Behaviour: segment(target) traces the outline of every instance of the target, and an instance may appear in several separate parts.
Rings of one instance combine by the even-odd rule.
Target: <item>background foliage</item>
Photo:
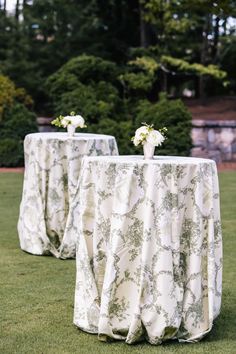
[[[23,166],[24,161],[23,152],[23,140],[26,134],[37,131],[36,116],[31,110],[33,102],[30,96],[26,94],[25,90],[23,89],[16,88],[13,82],[6,76],[0,75],[0,166],[12,167],[17,166]]]
[[[155,122],[156,128],[165,125],[169,128],[168,146],[163,146],[162,153],[181,154],[188,154],[191,146],[190,137],[190,118],[185,108],[178,99],[184,96],[199,97],[204,101],[210,95],[236,95],[236,0],[222,0],[216,1],[204,0],[131,0],[127,1],[111,0],[17,0],[14,12],[9,14],[6,10],[7,0],[0,1],[0,92],[0,122],[4,110],[15,117],[12,122],[21,140],[24,134],[21,130],[22,120],[27,115],[22,107],[21,119],[20,108],[12,108],[13,101],[24,105],[28,111],[30,98],[24,92],[29,92],[34,101],[33,109],[39,115],[54,117],[59,114],[67,114],[72,110],[82,114],[87,120],[90,131],[114,134],[118,138],[121,153],[136,153],[137,151],[128,141],[141,120]],[[1,124],[1,137],[12,139],[13,131],[9,122],[4,128]],[[31,115],[26,131],[33,129]],[[158,102],[162,92],[166,94],[166,98]],[[16,86],[25,88],[17,90]]]

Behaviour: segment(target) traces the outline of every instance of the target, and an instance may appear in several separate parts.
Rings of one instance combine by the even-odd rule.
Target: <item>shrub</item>
[[[118,71],[116,64],[93,56],[83,55],[72,59],[63,66],[57,72],[50,76],[46,83],[48,93],[52,100],[54,115],[65,114],[73,110],[85,116],[88,123],[97,123],[100,119],[107,118],[115,118],[121,114],[122,108],[122,101],[119,96],[118,83],[117,77]]]
[[[188,156],[190,151],[191,145],[191,115],[184,104],[181,100],[168,100],[164,94],[160,95],[160,99],[157,103],[153,104],[146,100],[143,100],[138,103],[136,110],[135,129],[136,129],[140,126],[143,121],[149,124],[154,124],[155,129],[161,128],[165,126],[168,130],[167,134],[167,138],[163,145],[156,150],[157,154],[171,155],[175,155]]]
[[[13,82],[7,77],[2,75],[0,75],[0,121],[2,120],[3,114],[5,108],[10,106],[14,103],[13,102],[15,95],[15,86]]]
[[[4,121],[0,133],[0,138],[14,138],[19,140],[23,140],[26,135],[33,132],[37,132],[36,117],[34,113],[30,111],[23,105],[19,103],[15,103],[11,108],[9,108],[5,114]]]
[[[79,113],[86,118],[86,119],[90,124],[98,122],[102,118],[110,118],[115,116],[116,114],[119,98],[117,89],[109,83],[101,82],[92,85],[85,85],[78,82],[77,88],[69,92],[65,92],[60,96],[60,100],[56,101],[57,102],[54,110],[55,115],[63,114],[65,115],[72,111]]]
[[[133,130],[133,126],[131,121],[122,121],[118,122],[111,119],[101,119],[98,124],[95,124],[90,127],[89,131],[100,134],[106,134],[110,135],[115,136],[118,145],[119,153],[123,155],[123,154],[126,155],[134,153],[134,147],[131,141],[132,134]]]
[[[24,164],[24,159],[23,146],[21,142],[17,140],[10,138],[0,139],[0,167],[10,167],[23,166]]]
[[[32,99],[31,98],[26,92],[23,88],[16,88],[14,83],[7,77],[3,75],[0,75],[0,120],[1,122],[4,118],[4,114],[5,110],[12,106],[16,101],[20,102],[26,106],[31,107],[33,103]]]
[[[62,90],[66,89],[65,82],[71,90],[71,84],[73,85],[74,80],[79,81],[84,84],[90,84],[93,82],[105,81],[108,82],[115,82],[118,74],[118,69],[115,63],[101,58],[90,55],[83,54],[70,60],[64,65],[55,73],[49,77],[46,85],[48,88],[50,93],[54,93],[52,94],[63,92]]]
[[[24,158],[23,157],[23,140],[26,134],[37,131],[36,117],[34,113],[26,107],[32,105],[32,100],[30,96],[26,94],[25,90],[23,89],[16,88],[13,82],[7,77],[0,75],[0,166],[10,167],[23,165]]]
[[[92,56],[82,55],[69,61],[47,80],[46,86],[52,101],[55,116],[60,114],[67,115],[71,110],[84,116],[88,125],[88,131],[113,135],[117,138],[120,154],[130,154],[137,153],[142,154],[142,149],[134,147],[130,140],[137,128],[144,122],[154,125],[157,129],[164,126],[168,128],[168,139],[162,148],[158,148],[157,153],[177,155],[188,155],[191,147],[191,116],[181,100],[169,100],[162,94],[157,103],[151,103],[148,99],[150,91],[155,92],[156,72],[159,66],[152,57],[145,56],[129,62],[127,67],[118,70],[115,63]]]

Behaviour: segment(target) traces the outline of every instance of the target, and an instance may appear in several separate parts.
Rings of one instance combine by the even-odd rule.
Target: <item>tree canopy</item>
[[[23,163],[23,154],[22,141],[26,133],[37,130],[33,109],[38,114],[53,117],[75,111],[83,115],[88,123],[89,131],[116,135],[121,153],[137,153],[130,140],[132,133],[142,122],[153,123],[157,129],[163,126],[168,126],[168,141],[162,145],[162,153],[188,155],[191,147],[191,116],[182,101],[178,99],[184,96],[199,97],[203,100],[212,95],[236,95],[236,0],[221,0],[217,1],[201,0],[17,0],[14,12],[9,14],[6,10],[7,0],[0,1],[0,128],[2,164],[14,165]],[[17,158],[11,161],[10,155],[14,151],[18,151]]]
[[[55,72],[70,59],[83,54],[97,56],[115,63],[121,67],[126,66],[126,72],[121,78],[122,83],[128,87],[137,90],[151,90],[154,82],[158,91],[164,91],[178,95],[182,92],[184,87],[183,82],[197,96],[226,93],[234,94],[236,90],[235,64],[236,38],[235,28],[236,18],[236,0],[221,0],[217,1],[203,0],[188,1],[184,0],[74,0],[31,0],[17,1],[14,14],[8,14],[5,8],[7,0],[0,4],[0,71],[10,77],[18,85],[27,89],[34,98],[37,110],[48,110],[45,88],[45,81],[47,77]],[[151,67],[158,75],[157,79],[152,71]]]

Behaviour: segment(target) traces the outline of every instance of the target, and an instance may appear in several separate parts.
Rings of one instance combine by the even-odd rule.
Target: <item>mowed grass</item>
[[[236,172],[222,172],[220,176],[221,202],[221,210],[223,226],[224,251],[223,301],[221,314],[216,322],[212,332],[199,343],[189,344],[182,344],[172,341],[159,346],[152,346],[145,342],[131,346],[122,342],[104,343],[98,341],[97,336],[84,333],[76,328],[73,324],[73,313],[75,274],[75,260],[58,260],[52,257],[33,256],[20,251],[16,227],[22,188],[23,175],[14,173],[0,174],[0,353],[7,354],[35,353],[39,354],[56,353],[102,354],[115,353],[140,353],[145,354],[160,353],[236,353]]]

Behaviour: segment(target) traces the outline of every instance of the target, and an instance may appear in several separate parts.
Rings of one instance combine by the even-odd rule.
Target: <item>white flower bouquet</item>
[[[149,125],[145,123],[142,123],[143,125],[135,131],[135,136],[131,139],[136,147],[137,146],[143,145],[145,158],[150,159],[153,157],[154,151],[156,146],[160,146],[164,141],[167,137],[165,135],[167,131],[166,127],[160,128],[162,129],[156,130],[154,129],[153,125]]]
[[[84,128],[86,127],[84,118],[82,116],[78,115],[75,114],[75,112],[71,112],[70,115],[64,116],[61,115],[52,121],[51,124],[56,126],[66,128],[70,125],[74,126],[75,128],[79,127],[80,128]]]
[[[167,128],[162,128],[159,130],[154,130],[153,125],[149,125],[145,123],[141,123],[144,125],[142,126],[136,130],[135,135],[131,140],[132,140],[135,146],[143,145],[143,144],[147,142],[154,146],[159,146],[163,143],[166,138],[165,135],[167,131]]]
[[[61,115],[52,121],[51,124],[60,127],[67,128],[68,133],[69,137],[73,137],[73,136],[75,132],[76,128],[84,128],[86,127],[84,118],[82,116],[78,115],[75,114],[75,112],[71,112],[70,115],[66,116],[63,116]]]

